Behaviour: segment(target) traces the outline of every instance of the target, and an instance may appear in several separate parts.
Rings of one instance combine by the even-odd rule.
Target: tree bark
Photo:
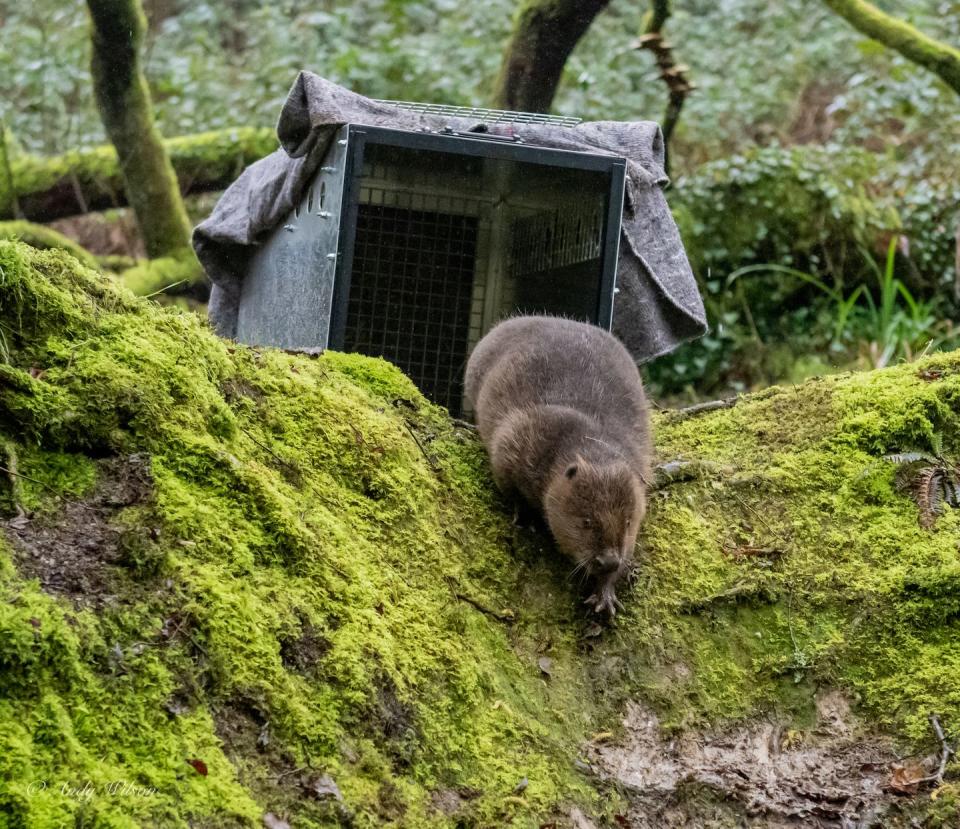
[[[0,169],[0,221],[21,217],[37,222],[47,222],[87,212],[125,206],[127,202],[123,178],[115,149],[109,145],[68,152],[56,157],[17,156],[10,159],[8,176]],[[164,147],[178,178],[182,195],[225,189],[248,164],[265,156],[277,148],[276,132],[268,128],[235,128],[164,140]]]
[[[153,119],[149,90],[141,67],[140,54],[146,22],[139,0],[86,0],[93,23],[92,72],[96,97],[102,120],[117,153],[129,203],[134,209],[148,256],[152,258],[173,254],[189,249],[191,228],[177,184],[173,169]]]
[[[599,13],[608,6],[609,0],[525,0],[517,15],[513,32],[506,49],[493,96],[493,106],[504,109],[534,112],[549,112],[565,64],[573,49]]]
[[[864,0],[824,0],[825,4],[863,34],[898,52],[906,58],[936,74],[956,92],[960,95],[960,50],[927,36],[908,23],[885,13],[874,5]]]

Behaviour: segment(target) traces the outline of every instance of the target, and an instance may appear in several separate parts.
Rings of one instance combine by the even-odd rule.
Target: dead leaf
[[[538,660],[538,665],[542,673],[548,677],[552,676],[552,658],[545,656],[541,656]]]
[[[41,627],[41,622],[37,617],[32,617],[28,620],[30,625],[37,629]]]
[[[619,814],[615,814],[614,819],[617,824],[625,829],[630,829],[631,825],[628,819],[623,815]]]
[[[895,794],[910,795],[916,794],[920,783],[927,776],[925,768],[915,760],[904,764],[894,764],[892,773],[885,790]]]
[[[10,529],[17,530],[25,528],[29,523],[29,518],[26,513],[22,513],[7,522],[7,524]]]
[[[200,759],[187,759],[186,762],[195,769],[196,772],[202,776],[206,777],[208,774],[208,768],[204,761]]]
[[[523,777],[517,784],[512,792],[517,795],[521,794],[527,789],[529,785],[529,781],[527,777]]]

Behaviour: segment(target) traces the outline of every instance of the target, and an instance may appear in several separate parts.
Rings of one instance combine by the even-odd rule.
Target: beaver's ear
[[[575,462],[574,464],[569,465],[565,471],[565,476],[568,480],[573,479],[576,475],[578,471],[578,466]]]

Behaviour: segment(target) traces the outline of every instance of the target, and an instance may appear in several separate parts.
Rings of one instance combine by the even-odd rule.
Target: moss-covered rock
[[[0,540],[0,826],[257,826],[268,813],[298,826],[563,826],[574,805],[601,818],[623,814],[623,794],[597,780],[580,758],[588,739],[617,739],[619,714],[628,700],[642,700],[674,733],[763,714],[789,722],[803,741],[819,687],[840,688],[867,723],[915,749],[933,749],[926,714],[935,710],[950,734],[960,729],[959,516],[947,509],[930,531],[919,526],[917,504],[894,487],[894,469],[881,455],[914,447],[954,457],[959,448],[960,355],[944,355],[881,372],[833,378],[768,392],[696,418],[666,413],[657,422],[660,455],[700,460],[698,478],[666,485],[654,494],[636,579],[614,628],[600,632],[585,619],[567,567],[538,532],[516,528],[491,483],[477,437],[424,399],[404,376],[383,361],[332,353],[317,358],[238,346],[216,338],[197,317],[135,298],[64,254],[0,241],[0,504],[9,514]],[[711,797],[733,816],[748,811],[730,794]],[[948,819],[957,812],[947,791],[934,804]]]

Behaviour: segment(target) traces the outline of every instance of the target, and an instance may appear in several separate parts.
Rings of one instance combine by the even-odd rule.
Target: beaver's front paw
[[[605,585],[599,592],[599,594],[593,594],[585,600],[585,604],[591,605],[594,613],[601,615],[605,614],[611,618],[615,616],[618,609],[624,609],[623,605],[616,596],[614,588],[609,585]]]

